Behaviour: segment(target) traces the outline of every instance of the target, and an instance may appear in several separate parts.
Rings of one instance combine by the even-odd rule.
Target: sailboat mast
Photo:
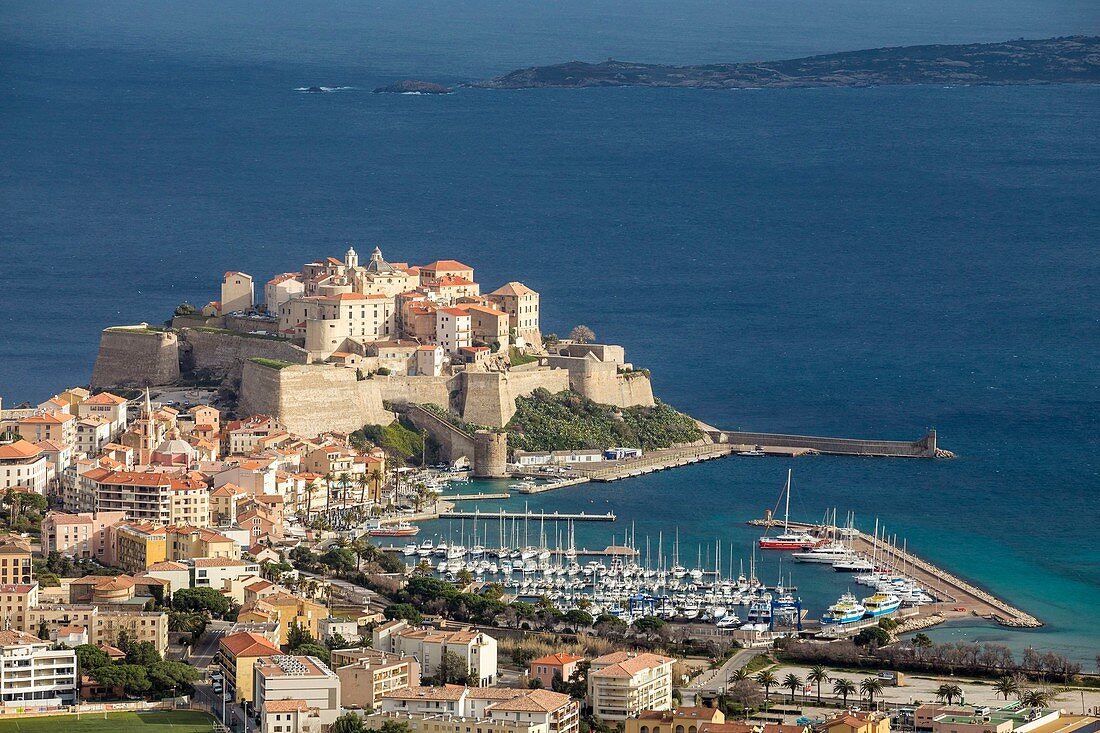
[[[786,487],[786,496],[784,520],[784,534],[788,532],[789,511],[791,482],[791,477],[792,469],[788,468],[788,475]]]

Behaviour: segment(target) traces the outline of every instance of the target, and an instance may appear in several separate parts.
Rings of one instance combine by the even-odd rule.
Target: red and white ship
[[[785,508],[783,530],[781,534],[771,537],[766,534],[758,540],[759,549],[782,550],[800,550],[818,547],[826,541],[804,532],[791,532],[788,525],[791,483],[791,469],[789,469],[785,490]]]
[[[397,537],[414,536],[420,531],[419,527],[403,521],[394,525],[383,525],[379,524],[371,526],[367,530],[368,535],[374,537]]]

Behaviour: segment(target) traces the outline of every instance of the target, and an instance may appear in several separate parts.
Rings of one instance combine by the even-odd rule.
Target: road
[[[723,692],[728,684],[730,675],[737,670],[744,666],[752,659],[761,653],[759,650],[749,649],[743,649],[738,651],[725,662],[721,667],[711,670],[707,670],[698,676],[686,687],[682,691],[686,693],[713,692]]]
[[[343,580],[325,577],[321,575],[304,571],[299,571],[301,575],[327,583],[334,589],[334,596],[339,596],[341,600],[353,605],[359,605],[374,611],[380,611],[390,604],[389,600],[383,596],[373,591]]]

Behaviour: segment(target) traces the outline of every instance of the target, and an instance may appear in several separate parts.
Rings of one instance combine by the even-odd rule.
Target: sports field
[[[156,711],[140,713],[131,712],[107,713],[106,718],[103,713],[85,713],[69,715],[0,720],[0,733],[211,733],[213,720],[209,715],[196,711]]]

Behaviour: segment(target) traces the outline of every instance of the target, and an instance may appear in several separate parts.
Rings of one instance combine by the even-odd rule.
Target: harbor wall
[[[453,463],[461,457],[466,457],[473,465],[475,458],[475,441],[474,437],[454,426],[433,413],[417,405],[409,405],[404,414],[413,425],[428,434],[441,453],[440,458],[447,463]]]
[[[169,384],[179,380],[179,344],[176,334],[148,329],[146,323],[133,326],[111,327],[103,330],[90,384],[93,389],[114,386],[151,386]]]
[[[827,454],[842,455],[856,455],[890,457],[936,457],[944,453],[938,450],[936,434],[934,429],[921,439],[914,441],[870,440],[738,431],[710,431],[711,438],[717,443],[725,443],[750,448],[754,446],[794,448],[800,448]]]

